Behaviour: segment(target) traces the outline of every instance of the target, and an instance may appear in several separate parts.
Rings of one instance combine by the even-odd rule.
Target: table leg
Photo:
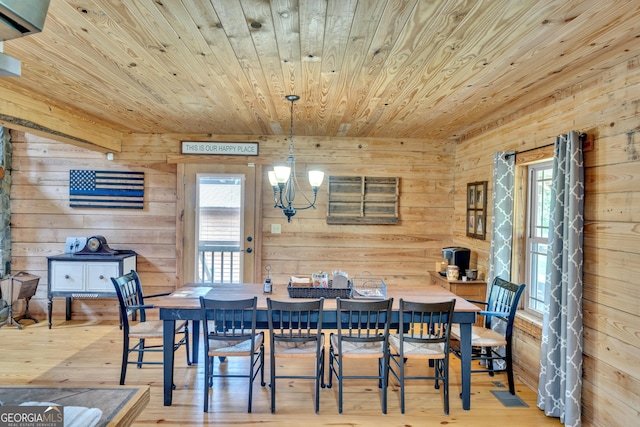
[[[460,340],[461,362],[461,379],[462,391],[461,395],[462,399],[462,406],[464,410],[470,410],[470,394],[471,372],[471,358],[472,354],[471,339],[472,323],[460,323]]]
[[[71,320],[72,314],[72,298],[70,297],[66,297],[66,319],[67,321]]]
[[[50,295],[48,298],[48,328],[51,329],[52,325],[52,298]]]
[[[171,406],[172,404],[173,379],[174,367],[174,351],[173,351],[175,340],[175,320],[169,320],[165,319],[163,322],[163,368],[164,376],[164,406]]]
[[[200,321],[194,320],[192,323],[192,364],[198,364],[199,345],[200,327]]]

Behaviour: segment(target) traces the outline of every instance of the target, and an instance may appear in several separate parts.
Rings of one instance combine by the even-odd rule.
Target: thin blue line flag
[[[79,208],[108,208],[131,209],[144,209],[144,172],[77,170],[70,170],[70,207]]]

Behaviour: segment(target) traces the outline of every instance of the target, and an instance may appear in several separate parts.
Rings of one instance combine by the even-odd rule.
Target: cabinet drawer
[[[83,277],[83,265],[75,262],[51,262],[51,268],[50,279],[52,291],[82,291],[84,282]]]
[[[431,285],[435,285],[443,288],[447,290],[450,290],[449,282],[445,278],[441,276],[436,272],[434,273],[430,273],[430,275]]]
[[[465,299],[469,300],[486,301],[486,283],[480,280],[468,282],[458,281],[448,281],[446,277],[441,276],[436,272],[430,272],[431,284],[434,285],[439,286]],[[477,325],[482,325],[481,321],[478,317]],[[482,309],[484,307],[478,306]]]
[[[452,289],[450,290],[457,295],[465,298],[466,299],[470,299],[484,301],[486,300],[485,289],[486,291],[486,284],[470,284],[466,285],[462,284],[451,285]]]
[[[116,292],[110,278],[113,277],[117,277],[120,275],[119,270],[119,263],[110,263],[101,262],[97,263],[86,263],[87,284],[86,291],[105,292]]]

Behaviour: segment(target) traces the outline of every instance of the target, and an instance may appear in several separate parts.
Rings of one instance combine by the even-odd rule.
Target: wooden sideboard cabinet
[[[486,288],[487,290],[486,282],[481,280],[465,281],[460,280],[450,281],[445,277],[434,271],[429,272],[431,279],[431,284],[444,288],[455,294],[468,300],[486,301]],[[480,318],[475,324],[481,326],[482,320]],[[485,307],[478,305],[483,309]]]
[[[117,298],[111,277],[118,277],[132,270],[136,270],[137,259],[135,251],[120,251],[114,255],[83,255],[65,254],[48,257],[48,325],[51,329],[52,321],[52,298],[57,297],[66,297],[66,320],[71,320],[71,308],[72,298]]]

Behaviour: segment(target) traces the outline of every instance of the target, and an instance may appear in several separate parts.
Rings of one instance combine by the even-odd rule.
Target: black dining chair
[[[275,414],[276,402],[276,379],[314,379],[315,412],[319,413],[320,401],[320,388],[325,388],[324,377],[324,364],[325,356],[324,337],[322,329],[323,298],[311,301],[290,302],[278,301],[267,298],[269,331],[270,335],[270,375],[271,397],[271,412]],[[313,373],[306,374],[276,374],[276,359],[313,359]]]
[[[497,277],[493,281],[487,301],[468,300],[485,307],[478,314],[484,317],[484,326],[472,325],[472,360],[480,360],[484,368],[471,370],[472,374],[481,372],[488,373],[492,376],[496,373],[501,372],[507,373],[510,394],[515,395],[512,355],[512,338],[514,321],[520,298],[525,288],[525,284],[515,284]],[[461,358],[459,343],[460,339],[460,325],[453,324],[451,335],[452,340],[451,351],[456,357]],[[504,346],[504,352],[498,349]]]
[[[449,301],[432,303],[426,303],[407,301],[400,299],[399,312],[400,321],[398,333],[390,334],[389,338],[390,354],[390,373],[398,380],[400,387],[401,413],[405,414],[405,390],[406,380],[422,379],[435,380],[435,388],[439,390],[442,381],[444,409],[445,414],[449,415],[449,351],[452,320],[455,306],[455,298]],[[406,375],[406,363],[413,359],[428,362],[425,367],[429,369],[433,366],[433,375],[418,374]]]
[[[244,378],[248,380],[248,413],[252,412],[253,383],[259,373],[261,377],[261,385],[265,386],[264,375],[264,332],[256,332],[257,297],[239,300],[220,300],[210,299],[200,296],[201,316],[203,327],[205,350],[204,412],[208,412],[209,404],[209,390],[213,385],[213,378]],[[220,359],[220,363],[224,363],[230,357],[249,357],[248,369],[246,373],[225,372],[214,370],[214,362],[216,358]]]
[[[332,380],[334,376],[338,382],[338,399],[339,413],[343,413],[343,383],[345,379],[377,379],[382,397],[382,412],[386,414],[387,410],[387,394],[389,363],[389,332],[393,299],[380,300],[358,301],[337,298],[337,332],[330,334],[329,367],[329,378],[327,384],[328,389],[332,387]],[[344,362],[348,359],[376,359],[378,363],[378,374],[346,375],[344,368]]]
[[[163,340],[163,321],[147,319],[148,311],[155,308],[153,304],[148,303],[149,299],[169,294],[157,294],[144,296],[140,279],[136,271],[132,270],[128,274],[111,279],[114,286],[118,300],[121,328],[123,332],[123,348],[120,381],[120,385],[124,385],[128,364],[135,364],[140,369],[144,364],[151,365],[162,365],[163,361],[144,360],[144,353],[163,353],[163,344],[157,344],[147,345],[147,340]],[[186,346],[187,364],[191,365],[189,345],[189,331],[187,321],[175,321],[175,332],[179,337],[178,341],[175,341],[173,351],[175,351],[182,346]],[[137,353],[137,360],[130,362],[129,357],[131,353]]]

